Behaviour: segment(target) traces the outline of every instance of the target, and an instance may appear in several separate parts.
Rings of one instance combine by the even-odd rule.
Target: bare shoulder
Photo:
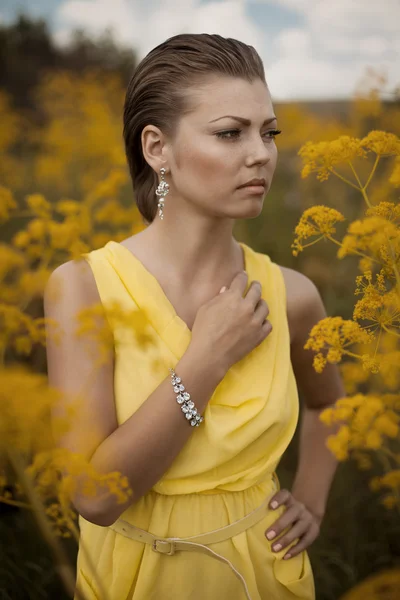
[[[297,339],[299,335],[305,327],[310,327],[310,324],[316,322],[321,319],[326,315],[322,300],[317,287],[307,276],[293,269],[279,265],[283,276],[286,288],[287,312],[290,334],[291,344]]]
[[[101,301],[99,295],[93,273],[87,261],[83,259],[77,260],[71,260],[60,265],[53,270],[47,282],[44,295],[44,301],[56,300],[62,293],[64,300],[68,297],[72,297],[84,303],[92,303]]]

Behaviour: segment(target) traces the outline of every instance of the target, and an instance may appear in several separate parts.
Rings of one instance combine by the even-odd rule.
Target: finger
[[[262,292],[262,287],[260,282],[254,279],[250,284],[250,285],[244,297],[245,301],[251,303],[253,309],[254,311],[261,298]]]
[[[280,506],[284,504],[286,505],[292,501],[293,501],[293,498],[291,494],[287,489],[284,488],[280,490],[271,498],[269,505],[272,509],[276,509]]]
[[[280,537],[278,541],[272,545],[272,550],[278,552],[285,548],[296,540],[298,540],[304,536],[309,530],[311,526],[311,519],[303,518],[295,523],[285,534]]]
[[[248,280],[248,275],[246,271],[240,271],[233,279],[229,287],[230,287],[231,290],[236,290],[240,292],[242,296],[247,286]]]
[[[259,320],[262,325],[267,319],[268,314],[269,316],[269,308],[266,302],[261,298],[258,303],[255,309],[254,314]]]
[[[315,540],[319,534],[319,529],[318,525],[314,522],[309,529],[301,538],[298,543],[292,546],[289,550],[284,556],[283,558],[287,560],[288,559],[293,557],[299,554],[309,547]]]
[[[299,520],[300,516],[297,506],[292,506],[285,511],[265,532],[267,539],[271,540],[276,538],[287,528]]]

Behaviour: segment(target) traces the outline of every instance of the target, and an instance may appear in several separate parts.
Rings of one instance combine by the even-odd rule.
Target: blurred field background
[[[41,293],[46,272],[69,259],[72,254],[102,246],[110,239],[121,240],[145,227],[135,207],[122,142],[122,109],[126,85],[138,59],[133,50],[117,44],[109,33],[94,41],[82,31],[77,31],[70,43],[61,48],[54,45],[45,21],[20,15],[14,22],[0,27],[0,196],[10,194],[20,209],[19,214],[9,221],[4,211],[0,216],[1,239],[0,268],[6,263],[8,247],[16,248],[30,257],[33,271],[39,263],[44,276],[27,277],[25,312],[35,317],[43,316]],[[279,159],[271,190],[266,199],[261,218],[236,223],[235,235],[258,251],[269,254],[275,262],[296,269],[310,277],[319,288],[329,315],[351,319],[354,303],[354,281],[358,271],[356,258],[336,259],[337,250],[332,244],[320,243],[295,257],[291,250],[295,227],[305,209],[321,204],[340,210],[350,222],[361,217],[365,208],[359,193],[334,177],[327,182],[300,178],[301,161],[297,151],[307,141],[333,140],[342,135],[361,137],[376,129],[400,135],[400,86],[388,88],[384,74],[366,68],[363,77],[355,82],[354,93],[348,100],[327,100],[275,102],[274,107],[283,133],[277,140]],[[400,528],[399,509],[383,507],[379,493],[370,491],[369,482],[372,475],[383,470],[378,462],[365,472],[350,460],[340,464],[333,485],[320,537],[309,551],[316,582],[318,600],[335,600],[372,574],[400,565]],[[53,567],[52,557],[29,512],[17,506],[0,503],[0,600],[17,600],[67,597]],[[54,212],[51,250],[44,245],[40,225],[24,207],[26,197],[45,198]],[[390,165],[382,162],[369,191],[372,203],[397,202],[399,190],[388,184]],[[296,435],[278,468],[282,487],[290,486],[296,465],[298,440]],[[23,362],[39,373],[46,373],[45,351],[41,344],[33,344],[25,353]],[[76,202],[86,206],[77,230],[65,222]],[[75,542],[68,538],[63,541],[71,561],[75,561],[77,549]],[[11,362],[17,357],[14,349],[5,349],[3,360]],[[368,383],[361,381],[348,389],[366,391]],[[398,381],[395,377],[390,392],[398,392]],[[383,585],[380,598],[389,600]],[[343,235],[348,223],[337,226]]]

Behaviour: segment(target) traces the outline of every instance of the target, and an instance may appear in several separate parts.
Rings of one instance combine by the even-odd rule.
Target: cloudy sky
[[[58,43],[65,44],[74,28],[84,28],[92,37],[97,37],[107,28],[112,29],[116,41],[135,48],[140,60],[154,47],[169,37],[181,33],[214,33],[239,39],[255,47],[263,60],[268,84],[274,100],[281,101],[291,100],[348,98],[352,95],[369,67],[387,76],[387,93],[392,92],[400,83],[400,0],[130,0],[17,0],[0,0],[0,20],[5,23],[13,20],[19,9],[32,15],[46,18]]]

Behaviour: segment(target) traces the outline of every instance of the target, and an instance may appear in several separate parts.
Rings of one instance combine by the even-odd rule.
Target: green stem
[[[0,503],[8,504],[8,505],[30,510],[32,510],[32,507],[28,504],[4,497],[5,496],[0,496]]]
[[[374,355],[374,360],[375,360],[378,348],[379,348],[380,341],[382,332],[382,328],[380,328],[376,345]]]
[[[305,244],[301,244],[302,249],[304,249],[313,245],[320,241],[320,240],[325,238],[325,235],[321,235],[321,236],[309,243]]]
[[[330,168],[329,170],[340,179],[355,189],[359,191],[360,191],[360,187],[357,186],[353,183],[344,177],[334,170],[335,169]]]
[[[373,167],[369,176],[366,183],[365,184],[363,189],[366,190],[374,174],[380,159],[380,155],[377,155]]]
[[[361,182],[350,160],[349,163],[349,164],[360,186],[360,190],[368,207],[370,207],[371,209],[372,206],[369,200],[368,196],[366,192],[366,186],[362,186]]]
[[[400,338],[400,334],[396,333],[398,332],[393,331],[388,328],[383,324],[381,324],[381,327],[388,333]]]
[[[357,173],[351,161],[348,161],[348,163],[353,172],[354,175],[359,185],[360,189],[364,189],[364,187],[361,182]]]

